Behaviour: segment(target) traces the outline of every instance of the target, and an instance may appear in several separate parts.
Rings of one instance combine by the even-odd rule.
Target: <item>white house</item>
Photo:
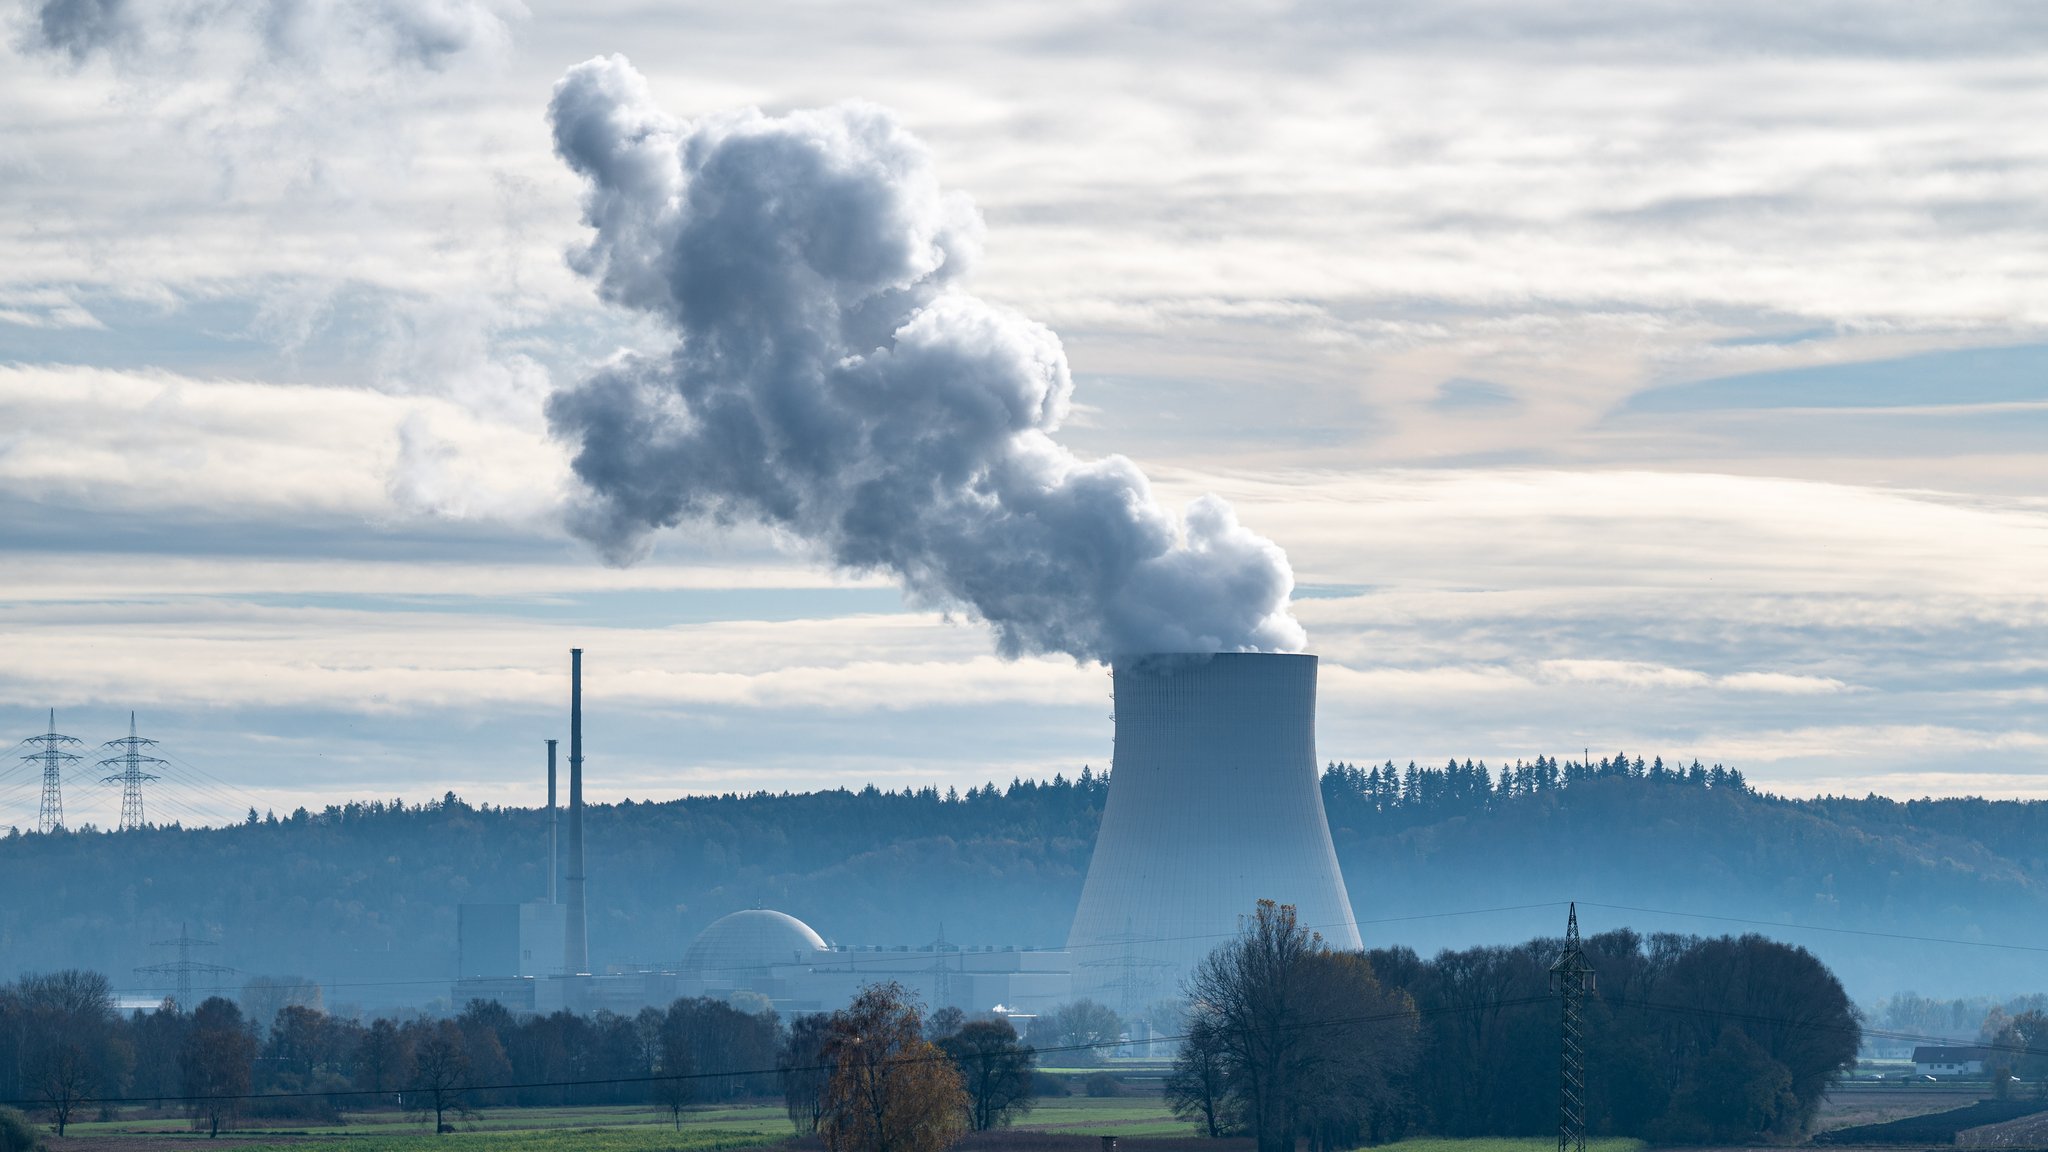
[[[1946,1078],[1965,1078],[1985,1075],[1987,1059],[1992,1053],[1981,1047],[1942,1047],[1923,1046],[1914,1048],[1913,1057],[1916,1075]]]

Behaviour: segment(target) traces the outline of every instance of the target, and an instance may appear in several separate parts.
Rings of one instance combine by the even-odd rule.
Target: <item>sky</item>
[[[589,794],[607,800],[735,790],[968,785],[1107,765],[1112,735],[1105,668],[1057,651],[1008,657],[974,610],[913,594],[787,524],[685,522],[653,533],[636,564],[571,530],[583,489],[548,398],[690,338],[586,274],[585,179],[556,153],[548,106],[572,67],[619,53],[677,126],[868,101],[918,140],[945,191],[970,196],[985,230],[961,290],[1056,333],[1073,385],[1058,443],[1082,462],[1127,456],[1169,510],[1214,494],[1285,554],[1307,650],[1321,654],[1319,754],[1359,762],[1628,754],[1725,763],[1784,794],[2048,796],[2048,469],[2048,14],[2025,5],[1562,3],[646,4],[621,0],[3,0],[0,31],[0,731],[8,741],[56,726],[96,747],[137,723],[166,760],[149,815],[192,823],[377,796],[531,805],[543,795],[543,739],[566,738],[567,649],[585,648]],[[119,801],[86,756],[65,795],[70,822],[112,823]],[[0,774],[0,825],[35,823],[33,772]]]

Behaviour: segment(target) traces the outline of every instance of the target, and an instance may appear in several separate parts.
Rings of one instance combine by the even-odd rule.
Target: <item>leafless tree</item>
[[[1394,1072],[1412,1053],[1414,1010],[1406,994],[1383,991],[1362,954],[1331,953],[1319,936],[1296,923],[1295,908],[1262,900],[1236,939],[1220,946],[1199,965],[1189,987],[1195,1010],[1214,1028],[1230,1094],[1235,1096],[1261,1152],[1291,1152],[1299,1135],[1307,1134],[1314,1149],[1355,1146],[1352,1137],[1387,1090]]]
[[[215,996],[201,1003],[193,1014],[180,1058],[186,1104],[196,1127],[205,1126],[211,1139],[230,1123],[250,1089],[257,1044],[253,1031],[234,1002]]]
[[[467,1101],[470,1068],[464,1034],[454,1021],[444,1020],[434,1024],[422,1024],[413,1047],[413,1066],[408,1091],[414,1094],[415,1108],[421,1116],[432,1112],[436,1134],[453,1130],[445,1119],[451,1110],[461,1117],[471,1114]]]

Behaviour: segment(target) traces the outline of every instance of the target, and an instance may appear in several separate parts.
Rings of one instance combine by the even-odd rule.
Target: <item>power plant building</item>
[[[834,946],[797,918],[776,911],[752,908],[722,917],[697,934],[677,966],[589,975],[475,973],[455,982],[451,997],[457,1005],[476,998],[495,1000],[516,1011],[545,1013],[564,1008],[585,1012],[603,1007],[626,1014],[646,1006],[664,1006],[678,998],[704,996],[763,1004],[784,1013],[831,1011],[847,1005],[864,985],[894,980],[932,1009],[951,1006],[973,1014],[1001,1009],[1010,1014],[1033,1014],[1072,999],[1071,961],[1063,951],[1026,948],[957,946],[941,940],[917,946]],[[465,926],[472,909],[521,908],[526,906],[464,905]]]
[[[565,906],[540,900],[517,904],[465,904],[458,906],[458,972],[461,977],[497,976],[538,977],[561,973],[566,921]]]
[[[930,944],[882,948],[834,945],[795,917],[762,908],[735,912],[704,928],[676,965],[593,973],[588,956],[582,797],[581,651],[572,652],[568,849],[561,902],[462,907],[455,1003],[485,997],[520,1011],[631,1011],[689,996],[728,997],[790,1012],[829,1011],[846,1005],[864,984],[895,980],[928,1006],[1028,1014],[1087,996],[1134,1018],[1157,1000],[1178,998],[1187,975],[1217,946],[1231,939],[1261,899],[1295,906],[1298,922],[1340,950],[1363,946],[1323,809],[1315,744],[1317,657],[1304,654],[1243,653],[1147,655],[1114,661],[1115,737],[1110,790],[1065,951]],[[554,748],[549,742],[550,895],[554,890]]]
[[[1095,998],[1128,1015],[1155,1000],[1177,997],[1185,978],[1214,947],[1230,939],[1261,898],[1295,906],[1298,920],[1338,950],[1362,947],[1345,883],[1338,866],[1321,797],[1314,737],[1317,657],[1304,654],[1222,653],[1152,655],[1114,661],[1115,743],[1109,795],[1068,943],[1073,968],[1073,995]]]

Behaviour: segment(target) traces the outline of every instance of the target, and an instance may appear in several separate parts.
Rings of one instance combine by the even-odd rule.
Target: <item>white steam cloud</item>
[[[667,357],[625,356],[549,401],[551,427],[575,448],[574,469],[587,490],[571,513],[572,528],[619,563],[641,556],[653,531],[687,522],[756,522],[795,534],[845,569],[893,573],[916,603],[969,611],[992,626],[1004,655],[1060,651],[1087,660],[1139,652],[1296,650],[1305,636],[1287,609],[1293,576],[1281,548],[1241,526],[1225,501],[1205,495],[1179,517],[1156,501],[1145,474],[1125,457],[1083,462],[1051,438],[1068,411],[1072,382],[1059,338],[1045,327],[955,286],[977,253],[983,223],[969,200],[940,188],[928,151],[883,108],[854,103],[772,117],[750,109],[680,123],[660,111],[632,65],[616,55],[575,66],[557,86],[550,110],[558,153],[590,183],[584,210],[595,235],[573,261],[608,300],[659,316],[680,339]]]

